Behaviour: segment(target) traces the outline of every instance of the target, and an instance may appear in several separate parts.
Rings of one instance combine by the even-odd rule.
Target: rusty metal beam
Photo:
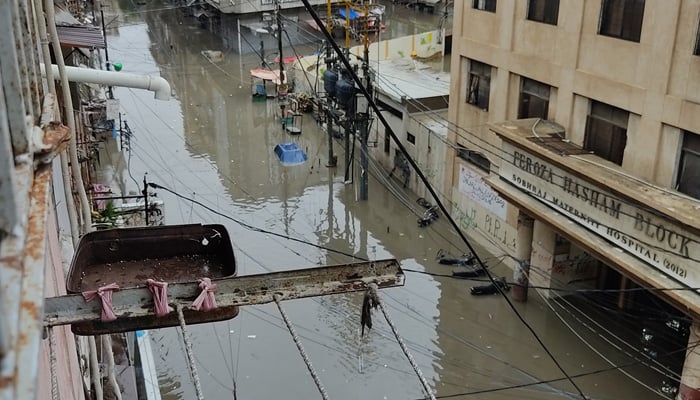
[[[273,297],[276,293],[284,300],[344,293],[365,290],[370,283],[375,283],[380,288],[395,287],[404,285],[405,276],[396,259],[319,267],[229,278],[217,280],[216,300],[219,307],[238,306],[269,303],[274,301]],[[44,326],[54,326],[99,320],[101,311],[100,303],[96,301],[87,303],[80,294],[45,298]],[[113,292],[113,307],[118,319],[139,318],[155,316],[152,295],[147,288],[132,288]],[[199,293],[198,283],[175,283],[168,286],[168,298],[171,306],[181,305],[187,309]]]

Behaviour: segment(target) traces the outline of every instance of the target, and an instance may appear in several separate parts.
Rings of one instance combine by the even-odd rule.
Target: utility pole
[[[149,220],[148,193],[147,174],[144,174],[143,183],[144,184],[142,193],[144,197],[145,223],[146,226],[149,226]]]
[[[276,0],[276,15],[278,42],[279,60],[280,80],[282,86],[285,82],[283,57],[282,48],[283,50],[282,43],[282,23],[281,8],[281,4],[280,0]]]
[[[282,25],[281,4],[281,0],[275,0],[276,6],[277,37],[278,41],[279,65],[279,75],[280,85],[278,89],[278,98],[280,109],[282,126],[283,130],[286,130],[286,117],[285,113],[286,105],[286,94],[287,90],[285,80],[284,65],[282,47]],[[282,91],[284,87],[284,92]],[[281,94],[284,93],[284,96]]]
[[[358,114],[359,132],[360,136],[361,150],[360,164],[361,168],[360,181],[360,200],[368,200],[368,165],[369,157],[368,153],[369,119],[369,106],[364,112]],[[363,38],[364,46],[364,50],[362,68],[365,81],[365,86],[370,97],[372,92],[369,66],[369,40],[368,36],[369,32],[368,8],[365,2],[365,30]],[[370,98],[365,99],[369,105]]]
[[[101,4],[100,7],[100,16],[102,28],[105,56],[105,66],[107,71],[111,71],[108,53],[108,47],[107,40],[106,27],[104,17],[104,13]],[[108,93],[110,100],[114,98],[112,86],[108,86]]]
[[[337,158],[334,154],[333,145],[333,125],[334,111],[333,102],[329,95],[326,99],[326,119],[327,123],[328,145],[328,158],[327,167],[332,168],[337,166]],[[330,43],[326,47],[326,69],[330,70],[332,66],[332,53]],[[328,27],[330,33],[331,26],[329,22]]]

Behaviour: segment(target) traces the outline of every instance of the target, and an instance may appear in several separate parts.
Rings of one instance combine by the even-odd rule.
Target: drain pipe
[[[162,77],[158,76],[131,74],[127,73],[86,68],[66,66],[65,70],[68,80],[73,82],[92,83],[101,84],[111,86],[118,86],[144,89],[155,92],[155,98],[159,100],[169,100],[171,93],[171,89],[169,83]],[[55,76],[58,76],[59,65],[51,65],[51,70]],[[40,64],[42,76],[47,75],[46,65]]]
[[[61,79],[61,87],[63,96],[64,116],[66,119],[71,133],[69,146],[70,164],[73,175],[73,179],[80,199],[80,205],[82,213],[83,233],[89,232],[91,225],[91,211],[89,201],[85,189],[81,173],[80,166],[77,154],[77,142],[76,138],[77,132],[72,100],[69,86],[65,71],[64,72],[65,65],[61,48],[57,32],[54,11],[54,5],[52,0],[46,0],[44,9],[46,16],[51,42],[55,57],[58,62],[58,68],[52,72]]]
[[[79,226],[77,213],[71,187],[70,172],[67,152],[63,150],[60,154],[60,161],[62,173],[62,179],[67,210],[69,218],[69,223],[73,248],[76,248],[79,238]],[[43,0],[35,1],[37,18],[41,19],[37,23],[38,31],[41,47],[43,60],[47,61],[51,59],[50,54],[44,10],[43,4]],[[53,75],[50,70],[46,77],[48,82],[49,93],[56,97],[57,93]],[[59,108],[56,107],[57,114],[60,120],[61,113]]]
[[[58,64],[57,68],[51,72],[56,76],[60,78],[65,113],[64,116],[67,120],[71,135],[70,136],[69,151],[71,168],[75,185],[79,195],[83,221],[83,234],[88,232],[92,229],[91,218],[91,208],[89,204],[85,188],[77,155],[76,125],[71,94],[65,68],[65,64],[57,32],[56,26],[53,0],[45,0],[44,9],[52,47]],[[96,400],[102,400],[103,398],[101,378],[98,365],[96,365],[97,356],[95,338],[91,336],[88,340],[89,354],[91,370],[91,377],[95,390]],[[72,193],[68,193],[67,196],[72,196]],[[50,59],[45,61],[50,63]]]

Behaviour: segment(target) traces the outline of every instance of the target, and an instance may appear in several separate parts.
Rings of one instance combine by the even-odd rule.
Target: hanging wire
[[[58,384],[57,373],[57,359],[55,349],[56,346],[55,341],[55,336],[53,326],[49,326],[48,329],[49,344],[50,362],[51,386],[52,400],[60,400],[60,396]]]
[[[181,304],[177,304],[177,311],[184,342],[186,349],[186,353],[191,374],[194,382],[196,395],[198,400],[204,400],[204,399],[200,382],[196,367],[195,359],[193,354],[191,341],[190,343],[188,335],[186,328],[186,325],[183,313],[183,308]]]
[[[371,295],[374,299],[375,303],[379,307],[398,342],[401,348],[418,377],[425,392],[431,400],[437,400],[426,380],[422,372],[416,363],[399,333],[397,329],[384,307],[383,303],[379,297],[376,283],[369,283],[369,290]]]
[[[304,349],[294,328],[290,322],[286,313],[281,305],[280,297],[277,293],[273,297],[283,319],[304,361],[323,399],[328,400],[329,398],[309,358]]]

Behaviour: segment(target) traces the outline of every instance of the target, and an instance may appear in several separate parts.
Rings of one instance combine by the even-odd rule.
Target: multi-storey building
[[[697,288],[700,284],[700,18],[700,0],[466,0],[455,2],[449,138],[460,146],[448,152],[446,178],[454,216],[473,237],[498,255],[508,254],[517,280],[545,287],[592,287],[615,290],[637,287],[664,288]],[[700,298],[690,290],[655,291],[660,298],[684,312],[690,321],[698,321]],[[689,344],[679,393],[684,399],[699,398],[698,351]],[[640,308],[645,295],[631,299],[625,290],[617,292],[617,306],[626,309]],[[689,343],[698,340],[699,323],[690,324]],[[521,287],[512,292],[518,300],[528,295]]]

